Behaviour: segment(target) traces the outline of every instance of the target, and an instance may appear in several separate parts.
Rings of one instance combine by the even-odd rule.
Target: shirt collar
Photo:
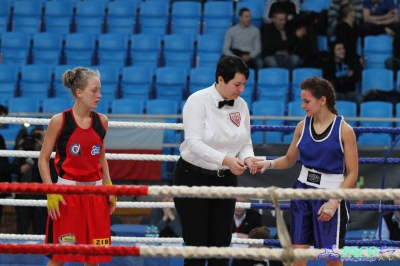
[[[243,216],[241,218],[237,218],[235,214],[234,217],[234,219],[236,227],[240,227],[240,226],[245,218],[246,218],[246,211]]]
[[[218,106],[220,101],[223,101],[224,99],[219,93],[216,88],[216,83],[214,83],[214,84],[211,88],[212,93],[212,97],[215,105],[216,105],[217,108]]]

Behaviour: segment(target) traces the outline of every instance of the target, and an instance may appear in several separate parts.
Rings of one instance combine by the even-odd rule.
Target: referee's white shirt
[[[251,139],[250,120],[250,116],[247,104],[240,96],[235,100],[233,107],[226,105],[219,109],[218,102],[224,100],[214,85],[196,92],[189,96],[183,110],[183,120],[185,140],[180,147],[181,157],[186,161],[194,165],[211,170],[228,169],[228,166],[222,166],[223,159],[227,155],[237,158],[243,162],[246,157],[254,156],[254,153]]]

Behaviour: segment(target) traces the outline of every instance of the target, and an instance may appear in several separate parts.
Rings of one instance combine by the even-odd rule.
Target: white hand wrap
[[[329,201],[323,204],[320,208],[318,212],[318,215],[322,214],[320,213],[325,213],[329,215],[331,217],[333,217],[339,205],[339,202],[336,200],[329,200]]]

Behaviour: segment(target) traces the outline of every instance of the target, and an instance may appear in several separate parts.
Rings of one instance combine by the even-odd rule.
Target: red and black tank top
[[[89,128],[85,129],[79,127],[75,120],[72,109],[68,109],[62,112],[63,120],[56,142],[56,156],[54,161],[55,167],[59,176],[65,179],[83,182],[102,180],[102,166],[100,163],[100,157],[103,146],[103,141],[106,134],[106,130],[98,113],[91,111],[91,124]]]

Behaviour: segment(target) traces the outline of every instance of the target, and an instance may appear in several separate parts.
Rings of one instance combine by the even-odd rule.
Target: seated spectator
[[[265,23],[272,23],[271,19],[272,15],[276,9],[279,9],[285,11],[286,15],[286,19],[288,22],[295,21],[294,19],[300,14],[301,5],[300,0],[267,0],[264,11],[263,19]]]
[[[346,55],[346,50],[342,42],[333,42],[331,50],[331,57],[328,61],[323,64],[323,77],[328,80],[332,83],[336,92],[336,100],[346,100],[355,102],[359,105],[363,100],[361,93],[357,92],[356,87],[357,82],[359,82],[361,77],[361,68],[359,63],[357,59],[347,58]]]
[[[394,71],[394,78],[396,81],[399,77],[398,78],[397,73],[400,69],[400,27],[396,27],[394,34],[392,48],[393,46],[393,57],[391,57],[385,60],[385,67]]]
[[[242,238],[248,238],[248,235],[251,230],[256,227],[262,226],[261,214],[258,212],[254,210],[250,209],[236,208],[235,211],[233,219],[232,230],[233,237]],[[247,199],[243,198],[238,198],[237,197],[236,202],[249,202]]]
[[[356,12],[354,7],[351,3],[346,5],[342,5],[340,11],[340,20],[337,25],[335,31],[336,41],[342,43],[346,51],[346,57],[351,58],[357,58],[360,60],[362,60],[360,55],[357,53],[357,49],[358,39],[361,35],[360,34],[360,29],[356,22]]]
[[[262,260],[258,259],[236,259],[238,260],[234,260],[232,266],[279,266],[283,265],[281,261],[276,261],[265,259]],[[251,230],[248,236],[248,238],[255,239],[270,239],[270,232],[268,228],[264,226],[260,227],[257,227]],[[250,248],[269,248],[269,246],[253,244],[249,245]]]
[[[330,36],[334,35],[336,31],[336,25],[343,19],[340,13],[341,13],[341,9],[346,5],[352,5],[354,9],[354,20],[353,24],[356,25],[360,25],[361,21],[362,21],[363,3],[361,0],[331,0],[330,5],[328,12],[328,28],[326,33],[329,37]]]
[[[159,237],[182,237],[182,229],[180,219],[178,214],[174,208],[155,208],[151,210],[150,219],[150,225],[154,225],[158,227],[159,233]],[[164,202],[173,202],[173,198],[165,197],[161,200]]]
[[[251,11],[247,8],[242,8],[239,12],[239,23],[233,26],[227,30],[224,41],[223,48],[223,55],[236,55],[242,58],[250,68],[257,69],[261,68],[263,63],[260,57],[261,49],[261,40],[260,33],[259,29],[252,25],[251,24]]]
[[[363,35],[372,35],[387,34],[393,36],[394,34],[393,28],[395,27],[399,20],[398,13],[398,8],[393,0],[364,0],[363,3],[363,28],[362,26]]]
[[[306,35],[307,31],[305,27],[301,27],[292,32],[286,28],[286,13],[282,10],[276,9],[271,17],[272,24],[264,23],[261,28],[262,57],[264,61],[265,67],[282,67],[291,70],[299,66],[301,62],[302,58],[296,53],[296,49],[299,44],[301,39]]]
[[[400,239],[400,211],[392,211],[387,214],[383,216],[381,234],[381,239],[384,240],[388,240],[399,241]],[[400,200],[394,200],[394,205],[400,205]],[[376,238],[379,239],[379,227],[376,234]]]

